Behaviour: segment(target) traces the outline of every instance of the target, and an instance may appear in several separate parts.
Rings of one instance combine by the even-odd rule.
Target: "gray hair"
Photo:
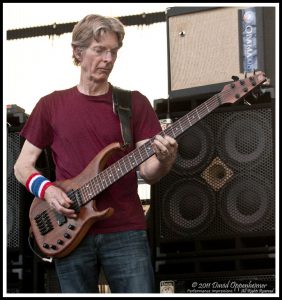
[[[119,47],[122,47],[122,45],[125,33],[123,24],[116,18],[112,17],[106,17],[99,15],[91,14],[86,16],[74,26],[72,33],[72,42],[71,44],[73,48],[80,48],[81,50],[89,47],[93,40],[99,42],[102,35],[106,32],[111,32],[116,33]],[[73,60],[75,65],[79,65],[80,63],[73,53]]]

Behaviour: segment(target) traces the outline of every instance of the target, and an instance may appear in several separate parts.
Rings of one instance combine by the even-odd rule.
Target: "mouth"
[[[111,71],[111,69],[107,68],[98,68],[98,71],[102,73],[110,73]]]

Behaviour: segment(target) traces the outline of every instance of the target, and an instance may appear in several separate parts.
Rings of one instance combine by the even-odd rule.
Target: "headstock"
[[[234,103],[243,98],[248,94],[252,92],[265,82],[267,79],[264,73],[262,72],[257,72],[257,73],[243,79],[240,79],[229,84],[224,86],[223,90],[218,94],[220,94],[220,98],[221,104],[228,103]]]

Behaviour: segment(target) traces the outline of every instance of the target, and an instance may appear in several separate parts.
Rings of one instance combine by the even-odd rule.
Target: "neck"
[[[81,82],[80,82],[77,87],[79,91],[83,94],[91,96],[97,96],[102,95],[107,93],[109,89],[109,84],[108,82],[98,83],[84,84]]]

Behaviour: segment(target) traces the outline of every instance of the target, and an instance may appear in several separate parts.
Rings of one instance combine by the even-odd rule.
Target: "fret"
[[[116,181],[119,177],[117,172],[117,168],[116,168],[115,164],[112,165],[108,168],[110,168],[113,175],[113,177],[115,180]]]
[[[176,122],[178,123],[174,124],[174,126],[172,125],[171,127],[173,131],[174,137],[176,137],[182,133],[183,131],[182,127],[180,122]],[[178,125],[180,126],[177,126]]]
[[[143,161],[147,158],[149,157],[147,150],[147,141],[146,143],[141,146],[142,147],[137,148],[137,149],[139,153],[140,157],[142,160]]]
[[[207,116],[208,111],[205,106],[206,105],[202,104],[198,107],[197,111],[199,116],[199,119],[202,119],[206,114]]]
[[[193,125],[195,123],[196,123],[196,122],[198,119],[193,110],[192,112],[188,113],[188,118],[189,118],[190,125]],[[190,121],[195,122],[193,123],[190,122]]]
[[[197,107],[195,110],[197,112],[198,118],[198,119],[202,119],[201,118],[199,114]]]
[[[183,117],[183,118],[187,119],[191,127],[192,125],[192,124],[189,118],[189,115],[188,114]]]
[[[174,136],[173,131],[172,125],[171,125],[167,127],[164,131],[165,134],[170,136],[173,137]]]
[[[87,198],[91,198],[95,196],[93,190],[91,188],[91,184],[89,183],[85,185],[86,192],[85,190],[85,192],[87,196]]]
[[[204,103],[206,107],[208,112],[210,112],[210,110],[207,104],[207,101]]]
[[[99,183],[98,187],[100,193],[106,186],[106,181],[104,176],[104,172],[100,172],[102,173],[99,173],[98,177],[100,180],[100,185]]]
[[[131,169],[131,162],[128,155],[124,157],[125,167],[126,167],[126,171],[130,171]]]
[[[142,147],[138,147],[138,148],[134,150],[135,158],[136,156],[136,161],[138,165],[144,161],[144,159],[141,152],[140,153],[140,148]]]
[[[89,188],[93,190],[92,191],[93,196],[92,197],[96,196],[98,193],[97,186],[98,185],[93,182],[95,181],[90,181],[89,184]]]
[[[131,167],[133,168],[137,166],[137,163],[135,159],[135,156],[131,154],[128,155],[128,156]]]
[[[222,97],[221,96],[222,92],[217,94],[213,97],[216,98],[217,102],[217,105],[216,103],[215,108],[221,105],[222,105]]]
[[[122,175],[125,174],[126,174],[127,170],[126,165],[124,161],[124,158],[122,158],[119,162],[119,166],[121,171],[120,171]]]
[[[145,149],[147,154],[147,157],[150,157],[152,155],[153,149],[152,151],[151,141],[149,141],[145,143],[144,146]]]
[[[85,198],[87,202],[88,199],[90,199],[90,196],[89,198],[88,193],[91,193],[89,191],[85,190],[86,186],[85,189],[83,186],[80,191],[80,194],[82,198],[83,203]]]
[[[115,169],[116,169],[116,173],[118,178],[122,177],[124,173],[121,166],[121,160],[118,160],[118,161],[114,163]]]
[[[112,170],[112,169],[110,166],[106,171],[106,175],[109,175],[105,177],[107,178],[107,182],[109,185],[114,182],[114,176]]]

